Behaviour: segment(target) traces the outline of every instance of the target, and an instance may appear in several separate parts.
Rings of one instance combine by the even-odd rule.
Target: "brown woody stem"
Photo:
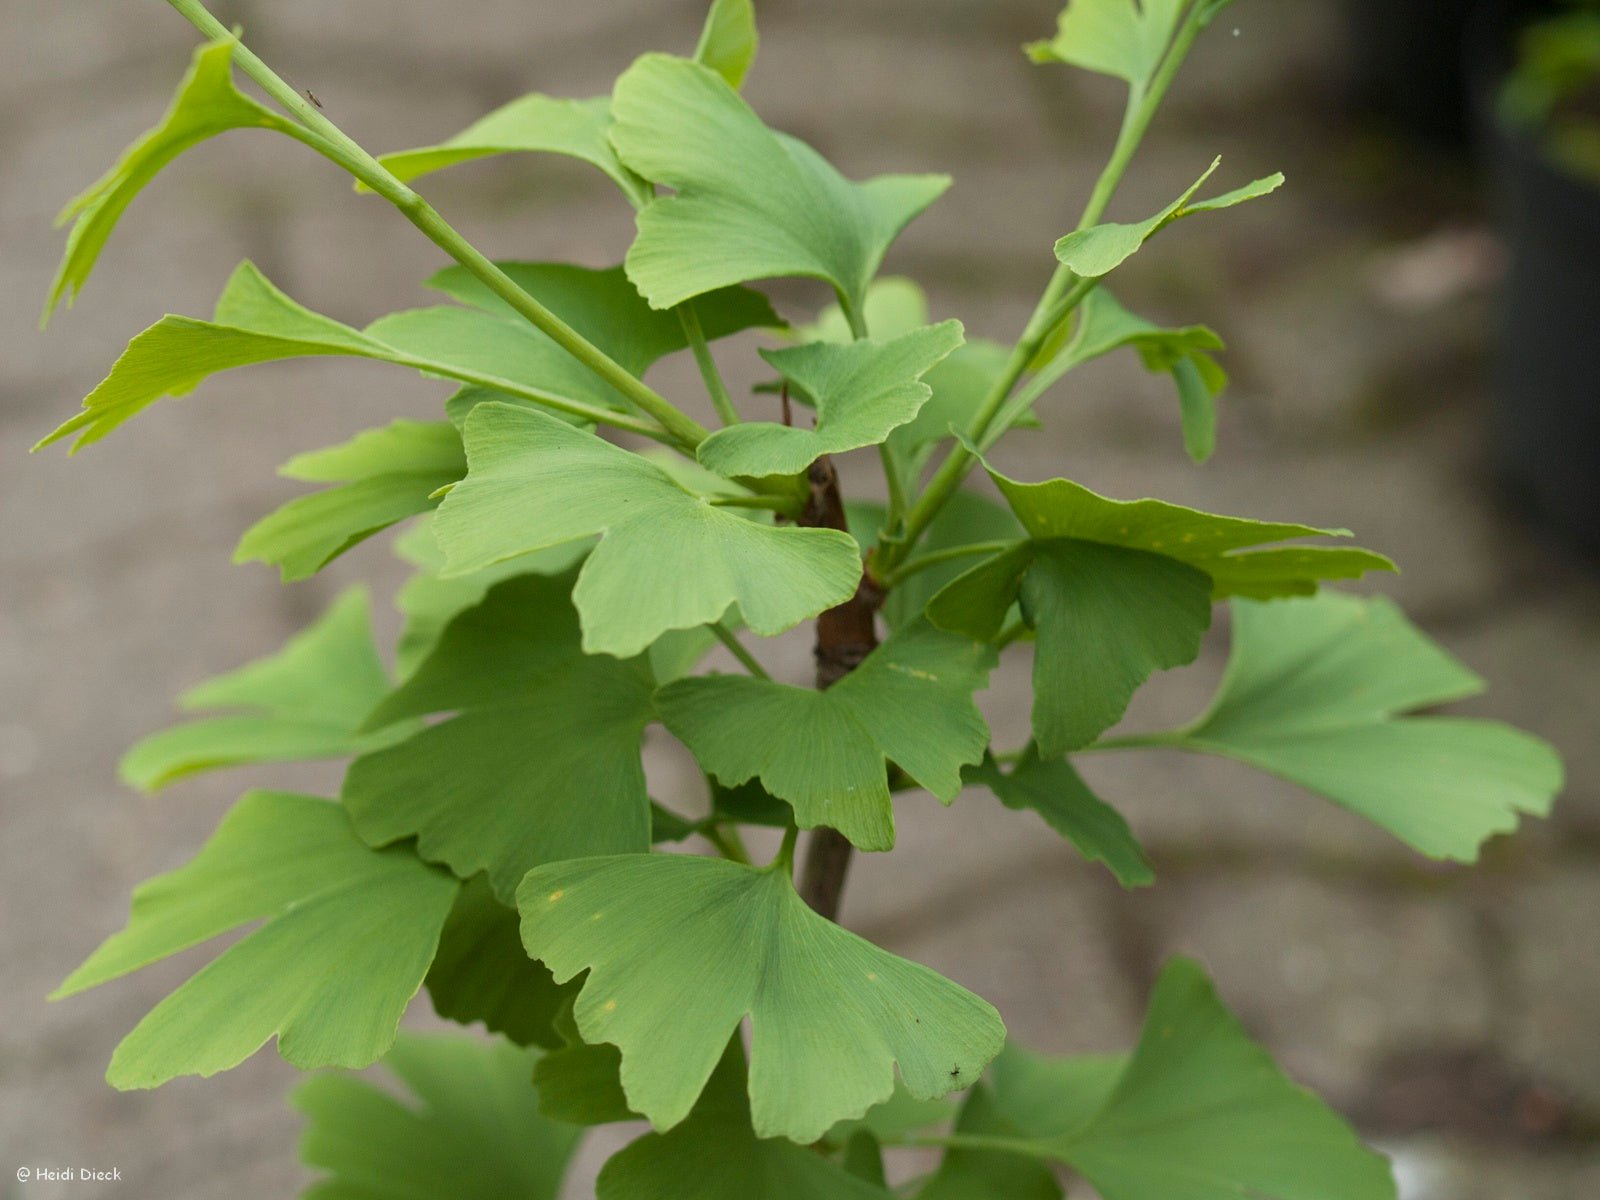
[[[867,571],[852,599],[819,615],[816,626],[816,684],[819,689],[827,689],[857,667],[878,645],[875,619],[886,595]],[[836,921],[852,856],[851,843],[833,828],[819,828],[811,836],[801,873],[799,893],[814,910],[831,920]],[[809,472],[810,496],[798,522],[801,526],[849,531],[836,468],[827,456],[814,463]]]

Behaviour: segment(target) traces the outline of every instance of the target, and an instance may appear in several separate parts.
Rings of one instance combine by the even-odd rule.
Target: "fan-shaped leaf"
[[[343,810],[321,799],[258,791],[242,798],[191,863],[136,888],[128,927],[110,938],[54,992],[57,999],[114,979],[248,923],[263,921],[155,1007],[117,1047],[107,1079],[120,1089],[153,1087],[183,1074],[209,1075],[234,1067],[276,1035],[282,1056],[300,1068],[367,1066],[390,1048],[400,1016],[422,982],[458,888],[455,878],[420,862],[408,847],[373,852],[356,837]]]
[[[487,870],[496,894],[509,903],[522,876],[536,864],[567,858],[648,849],[652,820],[640,756],[641,733],[653,717],[650,701],[654,683],[644,663],[583,654],[570,594],[573,575],[526,575],[497,584],[478,606],[455,617],[426,661],[372,714],[373,725],[444,712],[457,712],[455,719],[426,727],[401,743],[357,759],[346,775],[342,798],[359,833],[373,846],[416,836],[422,857],[447,864],[462,878]]]
[[[1060,62],[1123,79],[1136,89],[1142,89],[1152,80],[1185,14],[1188,0],[1070,0],[1059,16],[1058,32],[1052,40],[1033,43],[1025,49],[1036,63]]]
[[[574,1014],[585,1042],[610,1042],[621,1048],[623,1085],[630,1105],[663,1131],[684,1121],[740,1021],[752,1018],[753,1046],[749,1086],[755,1134],[810,1143],[839,1120],[860,1115],[892,1093],[895,1064],[912,1096],[933,1099],[974,1080],[1002,1045],[1004,1030],[993,1007],[928,969],[890,955],[817,915],[799,898],[785,872],[681,855],[633,855],[551,864],[531,871],[518,892],[524,944],[563,981],[589,971]]]
[[[768,422],[746,422],[715,432],[698,447],[697,458],[705,466],[728,478],[797,474],[820,457],[883,442],[896,429],[914,420],[933,392],[921,378],[962,344],[962,325],[949,320],[881,342],[862,340],[842,345],[823,342],[761,353],[816,409],[816,427],[810,430]]]
[[[435,516],[434,530],[447,556],[447,575],[465,574],[523,554],[603,534],[580,574],[573,596],[582,620],[584,651],[632,658],[668,631],[715,623],[736,606],[747,626],[764,637],[775,634],[850,598],[862,572],[856,545],[847,535],[831,530],[771,527],[717,506],[685,489],[659,466],[541,413],[500,404],[484,404],[475,409],[464,427],[470,474],[444,500]]]
[[[306,1200],[435,1200],[446,1195],[464,1200],[556,1200],[581,1132],[540,1115],[529,1076],[537,1056],[503,1043],[484,1043],[462,1037],[403,1033],[383,1062],[406,1088],[401,1096],[346,1075],[323,1075],[304,1082],[292,1093],[291,1104],[309,1119],[299,1148],[303,1161],[328,1173],[303,1194]]]
[[[248,711],[187,722],[147,737],[130,749],[119,766],[125,782],[142,790],[154,790],[187,775],[239,765],[349,756],[384,742],[391,735],[362,732],[363,723],[391,686],[377,654],[370,627],[368,596],[363,588],[345,591],[317,621],[289,641],[277,653],[200,684],[182,696],[180,703],[187,710],[239,709]]]
[[[148,131],[128,149],[110,171],[65,207],[58,221],[75,221],[45,309],[45,320],[64,298],[70,304],[85,283],[118,221],[141,190],[171,162],[192,147],[216,135],[237,128],[260,128],[282,133],[320,150],[324,143],[304,127],[264,107],[237,90],[232,81],[232,56],[235,40],[230,38],[199,46],[176,95],[160,124]]]
[[[1201,213],[1218,211],[1267,195],[1281,187],[1285,181],[1282,173],[1267,177],[1207,201],[1191,203],[1196,193],[1220,164],[1220,157],[1178,200],[1153,217],[1138,223],[1107,223],[1076,231],[1060,239],[1055,246],[1056,258],[1083,279],[1099,278],[1108,274],[1138,251],[1151,237],[1176,221]]]
[[[256,523],[243,536],[234,554],[235,562],[259,561],[280,566],[285,582],[307,578],[351,547],[399,521],[433,508],[435,492],[459,480],[467,471],[459,432],[447,422],[396,421],[385,427],[364,432],[345,444],[299,456],[280,468],[280,474],[309,481],[336,482],[339,486],[294,499]]]
[[[812,277],[831,283],[844,303],[859,312],[869,282],[899,231],[946,189],[950,180],[942,176],[884,176],[861,184],[849,182],[807,145],[769,130],[718,72],[687,60],[652,53],[641,58],[619,79],[613,95],[611,140],[624,164],[648,180],[675,189],[676,194],[655,199],[638,214],[639,233],[627,257],[628,275],[653,306],[661,309],[730,284],[784,276]]]
[[[1014,1144],[1074,1167],[1107,1200],[1377,1200],[1395,1200],[1395,1186],[1386,1160],[1366,1149],[1343,1119],[1287,1078],[1223,1006],[1197,963],[1179,958],[1165,968],[1153,994],[1139,1046],[1118,1070],[1118,1060],[1094,1059],[1041,1064],[1041,1068],[996,1074],[996,1102],[1001,1114],[1025,1132]]]
[[[1292,538],[1342,533],[1300,525],[1267,523],[1214,515],[1154,500],[1113,502],[1065,479],[1027,485],[989,471],[1032,540],[976,566],[945,587],[928,606],[929,617],[942,628],[979,638],[994,638],[1015,600],[1039,636],[1034,673],[1034,733],[1047,759],[1084,746],[1120,718],[1134,692],[1153,672],[1192,662],[1209,623],[1212,596],[1301,594],[1315,590],[1318,580],[1358,576],[1368,570],[1393,569],[1388,560],[1367,551],[1313,546],[1251,551],[1247,548]]]
[[[621,402],[614,391],[532,327],[471,310],[439,308],[395,314],[378,320],[365,333],[301,307],[272,285],[247,261],[236,270],[219,301],[213,322],[167,315],[133,339],[105,379],[90,392],[81,411],[42,440],[39,448],[75,434],[74,451],[98,440],[164,396],[185,396],[213,373],[248,365],[310,356],[348,356],[390,362],[434,376],[453,379],[539,405],[554,393],[603,407]]]
[[[1209,712],[1174,738],[1182,748],[1234,758],[1292,780],[1372,820],[1426,855],[1472,862],[1487,837],[1514,829],[1521,813],[1545,815],[1562,783],[1561,761],[1546,743],[1505,725],[1482,720],[1404,716],[1409,711],[1481,692],[1482,682],[1414,628],[1390,601],[1324,593],[1312,599],[1270,605],[1234,603],[1234,648],[1227,673]]]
[[[744,676],[714,676],[680,680],[659,692],[655,702],[665,724],[693,751],[700,765],[726,785],[737,786],[757,777],[769,793],[789,802],[802,829],[826,826],[837,829],[863,850],[888,850],[894,843],[894,821],[885,760],[890,760],[948,804],[960,792],[962,766],[979,762],[989,741],[989,730],[971,696],[985,686],[996,656],[990,648],[918,621],[894,636],[825,693]]]

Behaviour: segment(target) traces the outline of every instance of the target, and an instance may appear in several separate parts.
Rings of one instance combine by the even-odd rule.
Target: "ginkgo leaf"
[[[448,422],[399,421],[363,433],[341,445],[300,455],[280,468],[280,474],[293,478],[341,485],[294,499],[256,523],[243,535],[234,555],[234,562],[258,561],[279,566],[285,582],[308,578],[346,550],[395,523],[428,510],[435,506],[434,493],[460,479],[467,469],[458,431]]]
[[[1188,8],[1187,0],[1070,0],[1058,19],[1058,32],[1053,39],[1029,44],[1025,50],[1035,63],[1060,62],[1123,79],[1140,91],[1152,81]]]
[[[305,1081],[293,1091],[289,1103],[309,1120],[299,1146],[303,1162],[327,1174],[302,1194],[308,1200],[421,1200],[449,1196],[470,1200],[557,1200],[582,1131],[541,1116],[529,1078],[537,1055],[500,1042],[486,1043],[460,1036],[401,1034],[383,1064],[405,1088],[402,1096],[349,1075],[325,1074]]]
[[[1166,329],[1126,310],[1104,286],[1095,289],[1083,300],[1070,336],[1059,347],[1047,348],[1037,364],[1039,369],[1027,392],[1041,394],[1075,367],[1124,347],[1134,347],[1148,371],[1172,375],[1179,397],[1185,448],[1196,462],[1205,462],[1215,449],[1216,431],[1215,401],[1227,384],[1227,375],[1210,354],[1223,349],[1225,344],[1213,330],[1200,325]],[[993,423],[1001,431],[1009,427],[1009,407]],[[1018,393],[1022,402],[1027,403],[1028,393]]]
[[[893,1193],[861,1179],[815,1151],[783,1139],[760,1139],[753,1129],[745,1086],[744,1056],[740,1047],[729,1045],[689,1118],[668,1133],[649,1133],[612,1157],[601,1170],[596,1189],[597,1200],[753,1200],[758,1197],[787,1200],[889,1200]]]
[[[907,463],[907,478],[919,474],[935,444],[951,437],[951,429],[965,430],[1009,361],[1010,349],[990,340],[978,338],[965,341],[921,378],[933,393],[914,419],[890,433],[886,443]],[[896,338],[930,324],[927,299],[915,281],[900,277],[874,278],[863,302],[863,322],[877,340]],[[846,344],[855,340],[848,320],[838,303],[826,306],[813,323],[793,330],[798,341]],[[1025,412],[1011,423],[1018,428],[1037,427],[1037,420]],[[794,398],[805,403],[804,395]]]
[[[996,1072],[996,1106],[1024,1135],[1006,1139],[1017,1151],[1054,1159],[1081,1173],[1105,1200],[1359,1200],[1395,1200],[1396,1189],[1387,1161],[1364,1147],[1346,1122],[1315,1097],[1290,1081],[1219,1000],[1198,964],[1179,958],[1166,966],[1153,993],[1138,1047],[1126,1061],[1097,1059],[1042,1064],[1044,1069],[1022,1072],[1021,1089],[1012,1093],[1006,1072]]]
[[[264,922],[224,951],[154,1008],[116,1048],[106,1078],[117,1089],[150,1088],[181,1075],[209,1075],[236,1066],[276,1035],[281,1056],[302,1069],[367,1066],[390,1048],[400,1016],[422,983],[459,885],[452,876],[421,862],[408,847],[373,852],[356,836],[343,809],[322,799],[257,791],[240,799],[192,862],[135,888],[128,927],[109,938],[52,995],[57,999],[99,985],[252,922]]]
[[[947,804],[960,792],[962,767],[981,761],[990,731],[971,696],[984,687],[997,657],[992,648],[919,622],[895,634],[834,686],[823,692],[745,676],[708,676],[681,680],[659,691],[655,703],[665,725],[691,749],[700,765],[725,785],[737,786],[757,777],[768,792],[790,803],[801,828],[832,827],[864,850],[888,850],[894,842],[894,819],[885,763],[891,761]]]
[[[1104,277],[1137,252],[1151,237],[1176,221],[1202,213],[1218,211],[1270,194],[1282,186],[1285,181],[1283,174],[1275,174],[1209,200],[1193,202],[1194,196],[1220,164],[1220,157],[1178,200],[1151,218],[1137,223],[1106,223],[1068,234],[1055,244],[1056,258],[1081,278],[1090,279]]]
[[[1056,831],[1069,840],[1087,859],[1104,863],[1125,888],[1146,886],[1154,882],[1154,870],[1123,817],[1093,793],[1067,759],[1041,760],[1036,746],[1030,745],[1010,772],[1003,772],[991,757],[965,773],[967,782],[985,786],[1010,809],[1033,809]]]
[[[387,736],[363,732],[362,724],[392,686],[373,645],[366,589],[347,589],[318,620],[298,634],[276,653],[205,682],[186,692],[179,702],[187,710],[239,709],[237,714],[201,718],[143,738],[123,758],[118,769],[125,783],[149,792],[190,774],[247,764],[344,757],[383,743]]]
[[[1371,820],[1421,852],[1435,858],[1473,862],[1486,838],[1515,828],[1521,814],[1546,815],[1563,782],[1561,760],[1547,743],[1506,725],[1476,719],[1405,716],[1410,711],[1478,694],[1483,682],[1415,629],[1392,602],[1325,592],[1312,599],[1268,605],[1237,601],[1233,607],[1234,648],[1228,669],[1211,708],[1196,723],[1170,736],[1180,748],[1238,759],[1302,785]]]
[[[520,941],[518,913],[496,899],[486,877],[478,874],[463,884],[441,932],[438,948],[425,980],[436,1014],[461,1024],[479,1023],[519,1044],[554,1048],[562,1043],[554,1028],[557,1014],[570,1000],[571,989],[557,986],[546,967],[528,957]]]
[[[618,1045],[622,1058],[621,1080],[630,1105],[663,1132],[686,1118],[738,1024],[749,1016],[753,1039],[749,1086],[755,1134],[809,1144],[842,1119],[858,1116],[893,1093],[895,1065],[911,1096],[937,1098],[974,1080],[1003,1044],[1004,1028],[992,1006],[928,969],[889,954],[819,916],[797,895],[785,870],[750,868],[722,860],[667,854],[620,856],[551,864],[531,871],[518,891],[524,945],[562,981],[589,972],[573,1012],[584,1041]]]
[[[695,60],[717,72],[736,90],[740,88],[757,55],[759,44],[753,0],[713,0],[694,54]]]
[[[847,180],[806,144],[770,131],[719,73],[695,62],[651,53],[640,58],[618,81],[613,94],[611,140],[624,164],[647,180],[673,188],[676,193],[653,200],[638,215],[638,235],[627,255],[627,273],[652,305],[661,309],[730,284],[784,276],[814,277],[833,285],[842,303],[859,312],[868,285],[895,236],[950,185],[945,176],[884,176],[860,184]]]
[[[160,124],[143,134],[104,176],[66,206],[57,221],[74,223],[44,311],[46,321],[64,298],[70,304],[87,281],[99,255],[124,212],[140,192],[156,175],[185,151],[214,136],[236,128],[257,128],[282,133],[321,151],[324,143],[307,129],[248,98],[231,81],[234,38],[207,43],[195,50],[192,63]]]
[[[648,849],[652,823],[640,752],[643,729],[652,719],[653,680],[645,663],[583,654],[570,597],[573,575],[525,575],[495,585],[480,604],[454,618],[425,662],[372,714],[372,726],[444,712],[458,713],[452,720],[430,725],[400,743],[358,758],[346,775],[341,796],[358,831],[373,846],[415,837],[422,858],[448,864],[462,879],[486,870],[496,894],[509,904],[523,875],[534,865],[560,859]]]
[[[862,572],[856,544],[847,534],[832,530],[769,526],[686,490],[659,466],[540,412],[485,403],[474,410],[464,428],[470,473],[443,501],[434,518],[434,530],[447,558],[446,575],[465,574],[520,555],[603,534],[582,568],[573,596],[582,621],[584,652],[629,658],[642,652],[667,631],[715,623],[736,606],[745,625],[762,636],[772,636],[851,597]]]
[[[37,449],[76,434],[74,451],[99,440],[164,396],[185,396],[211,375],[232,368],[299,357],[346,356],[383,361],[471,384],[539,405],[560,396],[602,406],[621,401],[617,393],[532,327],[471,310],[440,308],[393,314],[360,331],[301,307],[274,286],[248,261],[230,277],[211,322],[167,315],[133,339],[105,378],[86,397],[81,411],[39,442]]]
[[[487,157],[518,153],[549,153],[574,158],[592,165],[608,176],[632,203],[642,203],[648,196],[647,184],[621,164],[607,137],[612,124],[609,96],[586,99],[556,98],[534,92],[502,105],[442,143],[382,155],[378,161],[403,182],[454,166]]]
[[[589,1045],[581,1041],[574,1025],[568,1045],[544,1055],[535,1070],[534,1081],[540,1093],[540,1109],[546,1116],[575,1125],[589,1126],[618,1123],[640,1119],[629,1106],[620,1081],[620,1054],[614,1044]],[[569,1004],[565,1017],[571,1020]]]
[[[821,457],[883,442],[894,430],[914,420],[933,392],[921,378],[962,344],[963,330],[959,321],[947,321],[880,342],[866,339],[845,344],[820,342],[779,350],[763,350],[760,355],[809,400],[816,410],[815,428],[807,429],[766,422],[745,422],[715,432],[697,448],[699,463],[728,478],[797,474]]]
[[[1339,535],[1344,532],[1218,516],[1154,500],[1113,502],[1065,479],[1026,485],[989,470],[1031,540],[979,564],[946,586],[928,605],[929,616],[939,627],[981,639],[994,638],[1016,600],[1039,637],[1034,669],[1034,733],[1047,759],[1083,747],[1120,718],[1135,691],[1152,673],[1192,662],[1211,621],[1211,599],[1232,595],[1277,596],[1309,593],[1323,579],[1355,577],[1369,570],[1392,569],[1390,561],[1368,551],[1310,546],[1262,550],[1249,548],[1292,538]]]

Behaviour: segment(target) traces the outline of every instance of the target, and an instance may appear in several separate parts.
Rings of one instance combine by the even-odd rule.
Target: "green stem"
[[[1019,617],[1015,619],[1003,628],[995,640],[996,650],[1003,650],[1022,638],[1029,631],[1029,627],[1025,621]]]
[[[887,587],[897,586],[906,579],[925,570],[962,558],[1001,553],[1017,545],[1015,540],[998,540],[985,542],[976,542],[923,554],[905,563],[881,582]]]
[[[725,425],[739,424],[742,420],[727,389],[711,351],[697,312],[692,301],[686,301],[678,306],[676,310],[713,406]]]
[[[420,231],[527,320],[669,432],[681,445],[691,449],[708,437],[710,432],[621,366],[519,286],[442,218],[420,195],[399,180],[241,42],[235,41],[234,61],[257,84],[304,125],[328,144],[328,157],[397,208]],[[167,0],[170,5],[210,40],[233,40],[233,33],[212,15],[201,0]]]
[[[709,627],[717,638],[751,674],[757,678],[770,681],[772,677],[746,647],[742,644],[734,633],[719,621]]]
[[[427,359],[420,359],[404,354],[397,354],[376,360],[416,369],[427,374],[447,378],[525,399],[542,407],[564,412],[595,424],[607,425],[670,445],[675,440],[669,432],[656,423],[626,413],[581,401],[511,381]]]
[[[901,522],[906,511],[907,499],[901,466],[888,443],[884,442],[878,445],[880,460],[886,483],[888,503],[883,527],[892,533]]]
[[[1076,227],[1082,231],[1101,221],[1181,66],[1204,26],[1199,5],[1193,6],[1149,86],[1132,88],[1113,153],[1098,178]],[[1087,284],[1078,301],[1098,282],[1080,280],[1062,264],[1054,272],[1010,357],[973,421],[968,436],[980,444],[990,422],[1003,406],[1048,336],[1075,307],[1071,297]],[[908,513],[902,536],[882,545],[882,568],[890,572],[904,559],[977,462],[964,445],[956,444]]]
[[[747,866],[752,864],[749,855],[736,829],[730,827],[725,829],[713,822],[708,822],[697,830],[724,858]]]
[[[786,830],[779,850],[767,869],[782,869],[792,874],[793,863],[799,832],[798,826],[791,824]]]

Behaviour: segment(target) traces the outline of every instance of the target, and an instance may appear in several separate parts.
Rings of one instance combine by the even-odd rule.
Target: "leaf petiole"
[[[719,621],[709,627],[714,635],[755,678],[771,681],[771,675],[743,644],[734,633]]]

